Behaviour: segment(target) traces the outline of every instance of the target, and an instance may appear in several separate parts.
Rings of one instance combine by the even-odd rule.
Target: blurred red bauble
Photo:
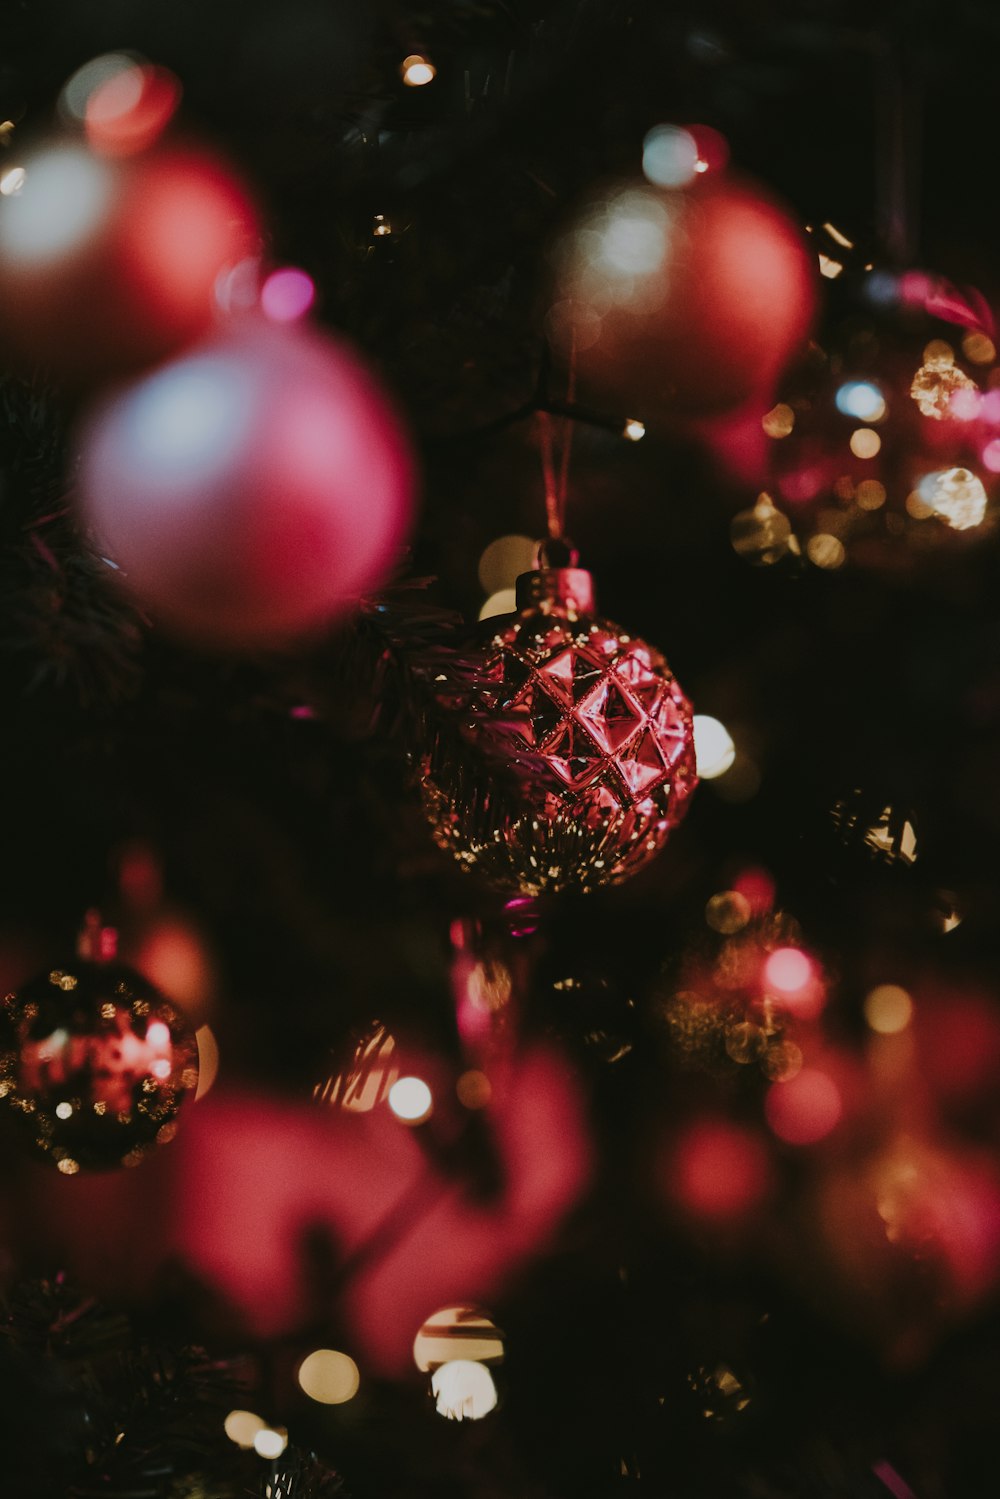
[[[413,505],[414,473],[409,447],[393,409],[366,368],[348,347],[326,336],[249,321],[218,335],[106,400],[93,411],[82,433],[81,493],[84,515],[133,596],[173,633],[199,643],[227,647],[268,645],[314,630],[349,611],[360,592],[382,582],[408,529]]]
[[[557,248],[557,286],[546,324],[555,355],[567,363],[574,359],[579,383],[589,399],[637,418],[691,417],[728,410],[770,391],[786,363],[806,337],[814,312],[816,273],[801,234],[788,214],[754,185],[723,177],[696,182],[684,190],[668,190],[640,181],[619,185],[589,204]]]
[[[828,1271],[821,1284],[824,1303],[836,1302],[877,1342],[890,1362],[900,1365],[920,1363],[941,1333],[971,1310],[997,1286],[1000,1243],[1000,1179],[988,1155],[957,1143],[941,1144],[903,1134],[866,1158],[838,1168],[819,1189],[816,1222]]]
[[[137,1164],[146,1153],[174,1137],[176,1116],[198,1084],[198,1049],[192,1031],[175,1007],[139,972],[113,961],[74,958],[41,974],[4,999],[4,1033],[0,1054],[0,1094],[34,1150],[66,1176],[85,1169]]]
[[[254,252],[260,235],[256,213],[244,190],[221,161],[195,148],[171,148],[115,160],[95,154],[69,139],[42,150],[26,162],[23,185],[17,193],[0,199],[0,339],[17,362],[50,366],[56,374],[86,384],[140,369],[175,353],[206,333],[216,316],[215,288],[220,272]]]

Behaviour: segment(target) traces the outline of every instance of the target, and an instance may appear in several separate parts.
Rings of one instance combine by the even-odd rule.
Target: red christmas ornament
[[[731,409],[769,390],[809,329],[815,305],[815,269],[798,229],[787,213],[755,186],[725,177],[696,182],[685,190],[668,190],[643,182],[625,183],[590,204],[557,249],[557,298],[547,320],[550,340],[557,355],[575,362],[578,380],[593,400],[637,418],[690,417]]]
[[[81,953],[39,975],[3,1000],[3,1041],[0,1047],[0,1096],[27,1133],[33,1148],[66,1176],[84,1169],[137,1164],[148,1151],[174,1137],[176,1115],[198,1084],[198,1048],[192,1031],[179,1011],[140,973],[115,961],[114,932],[91,925],[81,942]]]
[[[409,525],[415,473],[408,445],[391,405],[361,362],[345,345],[316,333],[252,322],[231,328],[99,405],[82,433],[81,495],[85,516],[136,598],[170,631],[197,642],[228,647],[267,645],[320,627],[351,609],[359,593],[383,580]]]
[[[260,236],[256,214],[246,194],[221,162],[198,149],[172,148],[113,160],[70,140],[50,146],[26,162],[25,182],[17,194],[0,199],[0,337],[18,361],[49,365],[58,374],[84,383],[138,370],[172,354],[206,333],[216,316],[215,288],[220,272],[253,252]]]
[[[573,567],[543,567],[518,578],[518,609],[488,642],[466,732],[470,744],[511,765],[509,785],[470,783],[466,769],[439,751],[426,757],[421,788],[438,844],[453,851],[464,865],[478,868],[495,887],[527,894],[566,890],[586,891],[625,879],[650,860],[682,818],[697,780],[690,705],[659,652],[595,615],[591,574]]]

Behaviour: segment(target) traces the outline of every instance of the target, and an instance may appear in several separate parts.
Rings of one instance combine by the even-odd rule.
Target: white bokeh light
[[[650,193],[631,192],[620,195],[611,206],[608,219],[600,234],[597,255],[600,266],[607,271],[627,276],[649,275],[661,265],[667,246],[668,218],[666,212]]]
[[[736,752],[732,738],[725,726],[715,718],[705,715],[694,715],[693,723],[698,777],[705,779],[714,779],[724,774],[734,763]]]
[[[35,157],[29,164],[21,191],[9,199],[0,218],[0,253],[12,260],[36,263],[53,260],[82,244],[100,225],[112,201],[114,174],[108,166],[81,148],[69,146],[50,150]]]
[[[658,187],[677,188],[690,184],[704,167],[699,161],[699,151],[695,138],[685,129],[670,125],[660,125],[651,130],[643,141],[642,170],[647,180]]]
[[[398,1079],[389,1091],[388,1099],[389,1107],[397,1118],[407,1123],[419,1123],[430,1114],[433,1101],[431,1091],[426,1082],[416,1076],[406,1076]]]
[[[455,1360],[442,1364],[432,1375],[432,1392],[435,1397],[437,1412],[447,1419],[454,1420],[481,1419],[497,1406],[496,1388],[490,1371],[482,1364],[467,1360]]]

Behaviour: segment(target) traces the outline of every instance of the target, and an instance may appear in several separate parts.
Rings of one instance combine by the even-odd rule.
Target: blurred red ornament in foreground
[[[88,141],[95,151],[108,156],[123,156],[147,149],[158,139],[172,118],[180,101],[181,89],[178,79],[167,69],[146,63],[135,62],[132,66],[116,71],[97,86],[90,95],[85,106],[84,125]]]
[[[219,159],[192,148],[171,148],[112,161],[70,140],[51,145],[25,162],[25,183],[18,194],[0,199],[0,338],[23,363],[50,365],[57,374],[86,383],[138,370],[174,353],[207,332],[216,314],[215,285],[221,271],[254,250],[260,237],[257,216],[246,193]]]
[[[140,973],[121,964],[74,957],[58,967],[50,967],[3,1000],[3,1040],[0,1046],[0,1094],[33,1149],[67,1176],[82,1170],[136,1165],[150,1151],[174,1137],[176,1117],[198,1083],[198,1049],[191,1029],[176,1008]]]
[[[963,1147],[945,1146],[903,1135],[863,1162],[843,1167],[828,1179],[820,1195],[817,1227],[836,1280],[824,1284],[824,1297],[844,1300],[868,1334],[877,1337],[891,1361],[905,1365],[922,1361],[938,1332],[974,1307],[997,1283],[1000,1266],[1000,1183],[995,1164],[985,1155]]]
[[[415,479],[409,447],[388,400],[352,350],[328,337],[252,322],[236,325],[107,400],[92,413],[82,435],[81,493],[85,516],[137,600],[172,632],[197,642],[226,647],[267,645],[315,629],[348,612],[361,591],[382,582],[409,527]]]
[[[694,416],[730,409],[771,389],[781,371],[806,336],[814,313],[816,276],[801,234],[787,213],[752,184],[720,176],[672,192],[643,182],[622,184],[589,205],[557,249],[557,287],[546,325],[556,356],[575,362],[579,380],[591,399],[640,417]]]
[[[695,1122],[685,1129],[668,1164],[668,1191],[686,1213],[695,1219],[719,1222],[744,1219],[761,1201],[772,1184],[767,1150],[758,1135],[746,1127],[721,1118],[705,1118]]]
[[[168,1268],[182,1266],[212,1288],[231,1315],[262,1337],[289,1335],[305,1324],[346,1313],[356,1348],[371,1373],[403,1378],[412,1366],[413,1340],[433,1308],[485,1300],[545,1246],[586,1183],[589,1149],[578,1085],[555,1052],[538,1047],[493,1073],[491,1104],[478,1115],[491,1131],[503,1185],[496,1195],[479,1198],[458,1178],[445,1174],[425,1150],[424,1129],[401,1124],[384,1105],[362,1114],[285,1103],[253,1093],[216,1092],[195,1107],[173,1150],[113,1182],[75,1177],[32,1181],[31,1224],[19,1224],[19,1233],[41,1233],[52,1254],[99,1291],[143,1295]]]
[[[797,1145],[812,1145],[826,1137],[840,1121],[843,1111],[843,1101],[837,1084],[827,1072],[812,1067],[804,1068],[791,1077],[774,1082],[766,1095],[765,1110],[768,1122],[774,1134],[787,1143]]]

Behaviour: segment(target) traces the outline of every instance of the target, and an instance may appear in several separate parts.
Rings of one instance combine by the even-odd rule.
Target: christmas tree
[[[88,5],[29,0],[10,8],[0,62],[0,626],[3,718],[0,1087],[0,1445],[9,1493],[41,1499],[601,1498],[635,1489],[655,1499],[971,1499],[990,1490],[1000,1274],[1000,1008],[996,988],[997,533],[1000,420],[993,212],[981,181],[1000,19],[987,7],[718,0],[494,0]]]

